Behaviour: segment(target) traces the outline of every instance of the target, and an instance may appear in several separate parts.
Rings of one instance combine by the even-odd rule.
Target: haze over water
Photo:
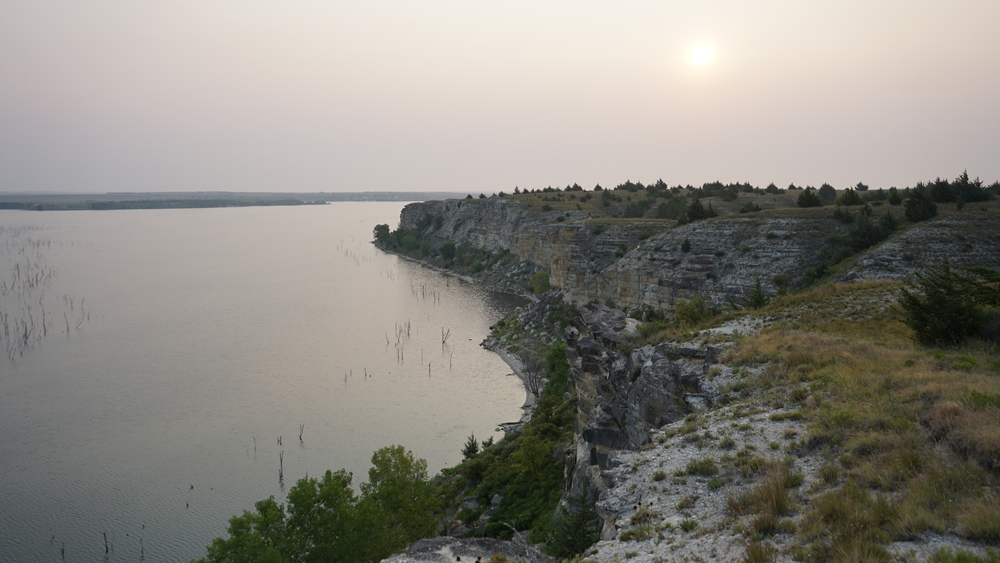
[[[298,478],[343,468],[354,473],[354,485],[364,482],[374,449],[399,443],[428,461],[431,474],[460,460],[462,444],[471,432],[481,439],[494,434],[496,423],[518,419],[525,390],[499,358],[478,346],[492,324],[514,305],[511,300],[377,251],[369,242],[375,223],[397,224],[400,203],[346,203],[321,206],[226,209],[35,213],[0,211],[0,225],[39,227],[17,236],[47,241],[39,256],[56,271],[43,296],[48,335],[13,361],[0,360],[0,561],[59,560],[64,546],[66,561],[105,561],[103,533],[107,531],[111,561],[185,561],[202,555],[211,538],[224,534],[228,518],[272,494],[280,500]],[[279,481],[279,452],[283,452],[284,487]],[[442,329],[450,334],[442,347]]]

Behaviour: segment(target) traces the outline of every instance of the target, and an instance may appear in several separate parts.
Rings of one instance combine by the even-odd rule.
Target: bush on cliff
[[[914,223],[932,218],[937,215],[937,207],[924,190],[919,188],[910,191],[909,195],[904,202],[905,212],[905,216],[907,220]]]
[[[530,281],[531,290],[536,295],[544,293],[551,289],[549,278],[549,273],[546,271],[541,271],[531,276]]]
[[[686,328],[695,326],[704,321],[712,317],[715,313],[708,305],[704,297],[700,295],[697,295],[690,300],[681,300],[676,303],[674,311],[674,320],[676,325],[681,328]]]
[[[561,496],[564,467],[564,450],[570,439],[574,417],[573,407],[562,398],[567,388],[569,367],[563,344],[550,347],[545,357],[548,386],[538,401],[532,417],[519,434],[509,434],[496,444],[483,448],[477,455],[452,468],[444,470],[440,494],[455,506],[472,493],[478,498],[479,509],[457,514],[468,525],[474,526],[484,512],[491,507],[493,498],[498,495],[501,499],[481,532],[488,537],[511,539],[514,530],[523,531],[530,530],[529,540],[533,542],[545,541],[551,537],[550,528]]]
[[[917,281],[909,288],[902,289],[899,302],[906,315],[905,322],[914,332],[914,338],[922,344],[953,346],[977,336],[985,340],[997,341],[997,312],[1000,307],[1000,272],[983,268],[966,268],[962,274],[952,268],[948,260],[924,274],[917,274]]]
[[[797,205],[803,208],[816,207],[820,207],[823,205],[823,201],[817,193],[815,189],[811,188],[807,188],[797,197]]]
[[[838,199],[837,203],[843,206],[855,206],[864,204],[864,201],[855,189],[848,188]]]
[[[600,530],[601,522],[592,502],[588,498],[588,491],[586,487],[580,494],[567,499],[567,506],[560,506],[553,517],[546,551],[551,555],[559,557],[572,557],[578,555],[600,539]]]

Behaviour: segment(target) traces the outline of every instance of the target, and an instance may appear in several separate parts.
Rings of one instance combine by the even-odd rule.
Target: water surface
[[[9,250],[31,239],[29,259],[55,271],[50,280],[30,296],[45,313],[45,335],[11,360],[0,356],[0,561],[60,561],[99,561],[184,561],[201,556],[211,538],[223,534],[228,518],[271,494],[280,499],[297,478],[339,468],[354,472],[355,485],[365,480],[374,449],[400,443],[428,462],[432,473],[461,460],[460,449],[468,435],[491,436],[499,422],[518,419],[525,391],[498,357],[478,347],[491,324],[513,305],[508,299],[378,251],[369,243],[374,224],[398,222],[400,203],[339,203],[308,207],[41,213],[0,211]],[[8,297],[0,309],[24,316],[24,308]],[[105,557],[104,532],[112,552]]]

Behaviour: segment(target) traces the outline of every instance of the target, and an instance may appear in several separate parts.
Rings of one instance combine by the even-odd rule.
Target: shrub
[[[757,278],[754,288],[748,293],[743,303],[746,308],[751,309],[758,309],[766,305],[770,301],[770,297],[763,291],[761,282],[759,278]]]
[[[842,223],[847,224],[851,224],[854,220],[854,216],[848,211],[844,209],[838,201],[838,203],[833,214],[833,217]]]
[[[549,273],[546,271],[541,271],[531,276],[530,281],[532,292],[537,295],[549,291],[551,288],[549,277]]]
[[[917,283],[901,290],[900,304],[905,313],[904,321],[914,332],[915,339],[926,345],[956,345],[983,332],[990,320],[985,309],[1000,303],[1000,272],[981,268],[972,269],[969,273],[978,273],[981,277],[975,278],[961,275],[954,271],[947,260],[926,273],[917,275]]]
[[[903,204],[903,198],[899,195],[899,191],[895,187],[891,187],[889,190],[888,201],[890,205],[897,206]]]
[[[910,191],[909,197],[905,201],[905,216],[907,220],[914,223],[932,218],[937,215],[937,208],[935,204],[922,189],[915,189]]]
[[[714,459],[710,458],[704,458],[700,460],[693,460],[689,461],[686,467],[685,472],[690,475],[709,476],[715,475],[720,471]]]
[[[808,188],[801,193],[800,193],[797,199],[797,205],[802,208],[819,207],[823,205],[823,201],[814,189]]]
[[[689,301],[681,300],[676,303],[674,313],[674,321],[680,328],[694,326],[710,318],[714,315],[713,311],[709,308],[705,300],[701,295],[698,295]]]
[[[844,206],[855,206],[865,204],[862,198],[855,189],[848,188],[837,200],[837,204]]]
[[[688,207],[687,212],[687,217],[689,221],[695,221],[717,216],[717,214],[713,208],[711,202],[707,208],[702,205],[699,199],[695,198]]]
[[[825,182],[818,190],[818,196],[824,201],[832,203],[836,198],[836,190],[832,186]]]
[[[871,221],[872,208],[866,204],[859,210],[858,221],[850,230],[847,236],[849,246],[856,252],[866,249],[884,240],[896,227],[895,221],[891,214],[887,214],[877,222]]]
[[[456,250],[456,246],[451,242],[447,242],[441,245],[440,250],[441,255],[444,259],[449,261],[455,258]]]

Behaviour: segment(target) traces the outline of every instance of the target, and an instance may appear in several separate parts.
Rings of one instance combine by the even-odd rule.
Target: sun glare
[[[713,58],[713,53],[710,46],[702,44],[703,45],[697,45],[692,48],[689,53],[689,60],[692,65],[698,67],[704,67],[710,64]]]

